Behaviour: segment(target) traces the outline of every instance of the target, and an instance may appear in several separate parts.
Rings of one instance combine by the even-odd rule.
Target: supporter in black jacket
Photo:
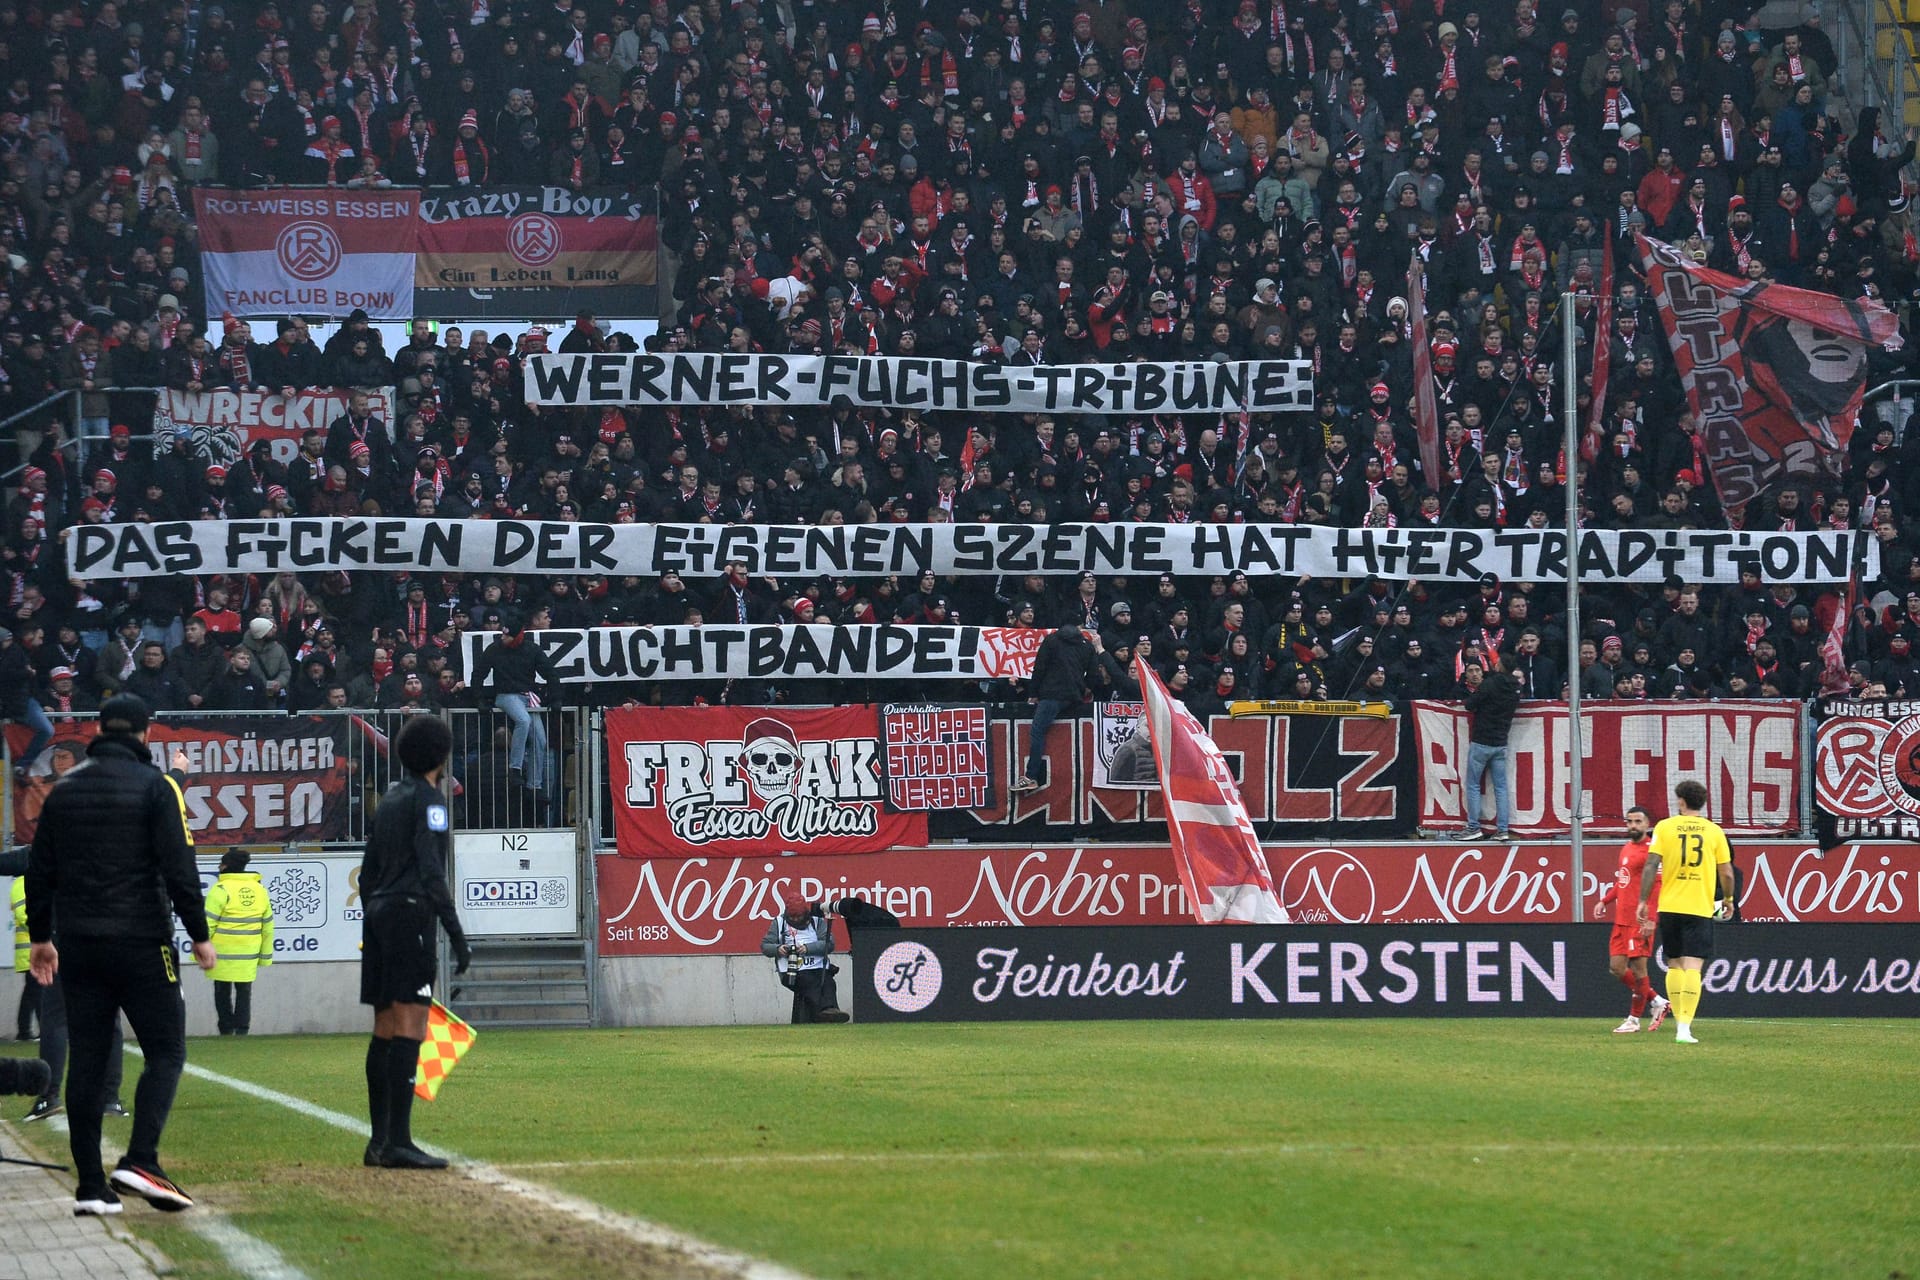
[[[1028,687],[1034,702],[1030,752],[1023,775],[1013,784],[1016,793],[1037,789],[1041,784],[1039,776],[1044,764],[1046,732],[1058,718],[1070,714],[1091,696],[1099,660],[1104,651],[1097,634],[1075,627],[1061,627],[1043,640],[1035,656],[1033,675]]]
[[[86,765],[71,770],[51,789],[40,817],[26,875],[26,914],[34,975],[44,983],[59,973],[72,1034],[68,1089],[69,1107],[70,1147],[78,1173],[76,1214],[105,1213],[118,1208],[100,1161],[100,1137],[111,1030],[124,1010],[146,1055],[133,1133],[112,1182],[166,1209],[183,1209],[194,1203],[161,1170],[157,1148],[185,1060],[184,1015],[172,942],[175,915],[193,942],[194,959],[206,971],[215,964],[180,784],[153,766],[147,748],[148,709],[138,698],[122,694],[102,707],[99,736],[88,746]]]

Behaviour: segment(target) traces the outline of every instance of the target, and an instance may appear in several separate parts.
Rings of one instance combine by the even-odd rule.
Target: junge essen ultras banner
[[[1360,529],[1280,524],[1067,523],[1055,525],[945,523],[814,526],[590,523],[444,519],[316,517],[266,520],[186,521],[77,526],[66,538],[68,571],[75,578],[137,578],[181,574],[340,570],[657,576],[669,570],[692,576],[710,576],[735,561],[754,574],[876,576],[899,574],[1072,576],[1084,572],[1120,576],[1248,574],[1471,583],[1490,573],[1506,582],[1564,583],[1569,559],[1564,532],[1532,529]],[[1582,577],[1657,584],[1672,574],[1699,585],[1734,584],[1749,566],[1767,583],[1838,583],[1879,574],[1879,544],[1859,531],[1771,532],[1704,530],[1587,530],[1580,535],[1576,567]]]

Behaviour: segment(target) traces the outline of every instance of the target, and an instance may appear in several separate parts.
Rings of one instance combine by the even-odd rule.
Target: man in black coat
[[[1015,793],[1034,790],[1042,786],[1038,778],[1044,764],[1046,731],[1063,715],[1068,715],[1089,698],[1102,643],[1095,632],[1077,627],[1061,627],[1043,640],[1036,654],[1030,687],[1034,703],[1029,754],[1022,776],[1012,785]]]
[[[108,1215],[121,1211],[114,1187],[131,1191],[164,1211],[184,1210],[194,1203],[160,1167],[157,1149],[185,1061],[185,1017],[172,938],[175,914],[193,942],[193,958],[207,972],[215,962],[179,783],[152,765],[147,746],[149,710],[138,697],[121,693],[104,704],[86,764],[69,771],[49,792],[34,839],[25,880],[31,971],[44,986],[58,974],[64,986],[71,1054],[67,1096],[71,1152],[77,1175],[75,1214]],[[146,1058],[136,1093],[134,1126],[127,1151],[108,1180],[101,1166],[100,1143],[106,1076],[114,1029],[124,1011]]]
[[[1464,704],[1472,722],[1466,770],[1462,779],[1467,824],[1459,836],[1477,840],[1481,834],[1482,788],[1484,775],[1491,774],[1495,801],[1497,829],[1493,837],[1501,842],[1510,838],[1511,804],[1508,761],[1508,739],[1521,696],[1517,682],[1502,669],[1503,658],[1497,653],[1489,656],[1489,667],[1482,673],[1480,667],[1469,665],[1463,677],[1470,691]]]

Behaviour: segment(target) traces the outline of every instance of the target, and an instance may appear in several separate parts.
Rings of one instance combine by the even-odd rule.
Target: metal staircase
[[[594,995],[594,965],[587,942],[578,939],[532,940],[478,938],[472,941],[473,961],[466,975],[451,976],[451,967],[445,968],[448,1007],[477,1028],[585,1028],[593,1025]]]

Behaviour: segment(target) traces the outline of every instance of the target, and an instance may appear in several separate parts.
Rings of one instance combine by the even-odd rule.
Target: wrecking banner
[[[308,315],[339,316],[361,307],[374,319],[411,319],[415,316],[414,271],[420,194],[396,188],[376,191],[196,188],[193,193],[205,279],[205,311],[208,317]]]
[[[1121,415],[1307,411],[1314,405],[1310,362],[1290,360],[1016,366],[919,357],[723,353],[592,354],[537,354],[529,358],[528,403],[545,406],[596,407],[692,405],[885,407],[940,411]]]
[[[1048,526],[979,523],[827,526],[620,524],[408,518],[311,518],[79,525],[66,542],[71,577],[131,577],[339,570],[657,576],[669,570],[703,578],[736,561],[751,574],[780,576],[993,575],[1219,575],[1237,571],[1269,576],[1476,582],[1489,573],[1507,582],[1564,583],[1568,560],[1566,535],[1554,530],[1352,529],[1309,525],[1070,523]],[[1879,573],[1878,544],[1863,532],[1762,533],[1703,530],[1590,530],[1581,535],[1577,561],[1580,577],[1652,584],[1674,575],[1698,584],[1735,584],[1750,567],[1767,583],[1847,582],[1857,558],[1867,578]]]
[[[1193,917],[1168,847],[1161,845],[957,846],[795,860],[747,857],[637,860],[609,855],[597,859],[600,955],[753,954],[790,888],[817,902],[854,896],[897,915],[906,927],[1184,925]],[[1390,844],[1358,842],[1268,844],[1263,851],[1281,903],[1295,925],[1564,924],[1572,913],[1571,852],[1565,843],[1528,841],[1509,845],[1453,843]],[[1754,840],[1737,844],[1741,915],[1747,923],[1920,924],[1920,849],[1910,845],[1852,845],[1824,853],[1809,842]],[[1613,849],[1590,844],[1579,884],[1584,917],[1602,934],[1612,926],[1599,897],[1613,882]]]
[[[279,393],[229,389],[197,392],[164,389],[157,394],[153,422],[153,456],[161,457],[171,450],[173,435],[183,428],[189,433],[194,456],[232,467],[255,440],[268,440],[275,460],[286,465],[297,455],[302,434],[309,430],[326,431],[332,422],[348,413],[349,389],[302,390],[289,397]],[[390,424],[394,421],[394,394],[391,387],[369,391],[371,413]]]
[[[1763,490],[1789,479],[1836,478],[1856,424],[1865,387],[1869,346],[1888,343],[1896,334],[1897,319],[1881,304],[1763,282],[1748,281],[1697,265],[1668,244],[1636,235],[1639,260],[1664,325],[1690,407],[1699,419],[1711,477],[1724,503],[1736,513]]]
[[[1210,1018],[1616,1016],[1622,1003],[1619,985],[1606,974],[1606,931],[1566,925],[1433,925],[1378,928],[1287,926],[1067,929],[976,928],[886,931],[852,954],[854,1011],[861,1021],[929,1021]],[[1711,1017],[1920,1017],[1920,967],[1913,964],[1911,929],[1897,926],[1723,926],[1702,978]]]
[[[152,723],[148,745],[155,766],[168,769],[176,748],[189,756],[188,779],[182,788],[190,831],[199,848],[337,841],[347,838],[349,763],[334,735],[340,722],[317,717],[211,716],[186,719],[170,716]],[[97,719],[55,719],[53,742],[37,759],[23,762],[29,775],[14,787],[13,819],[15,843],[30,843],[47,793],[62,775],[85,760],[87,747],[97,734]],[[6,729],[9,745],[17,752],[28,746],[30,732],[11,723]]]
[[[605,715],[610,792],[618,851],[625,857],[776,856],[787,853],[862,853],[927,842],[925,815],[896,812],[887,807],[877,708],[871,705],[812,709],[729,707],[608,710]]]
[[[1732,836],[1779,834],[1799,827],[1798,784],[1802,753],[1797,702],[1720,700],[1711,703],[1681,702],[1584,703],[1583,783],[1589,832],[1624,832],[1625,811],[1640,804],[1658,819],[1674,811],[1673,787],[1682,780],[1697,779],[1708,787],[1707,813]],[[1568,727],[1564,706],[1526,702],[1515,717],[1509,742],[1513,832],[1523,835],[1558,835],[1570,830]],[[1437,829],[1460,828],[1468,821],[1462,780],[1468,753],[1469,718],[1460,704],[1418,701],[1413,708],[1420,791],[1420,826]],[[1491,784],[1484,786],[1485,821],[1474,825],[1492,828]]]
[[[419,244],[414,276],[421,311],[444,320],[571,318],[579,309],[615,311],[614,302],[596,303],[595,291],[621,289],[617,310],[634,315],[656,314],[659,253],[655,193],[651,186],[632,193],[610,187],[575,192],[565,187],[429,188],[421,194]]]
[[[1813,759],[1816,826],[1823,846],[1856,839],[1920,840],[1920,701],[1828,698],[1816,703],[1817,726]]]

